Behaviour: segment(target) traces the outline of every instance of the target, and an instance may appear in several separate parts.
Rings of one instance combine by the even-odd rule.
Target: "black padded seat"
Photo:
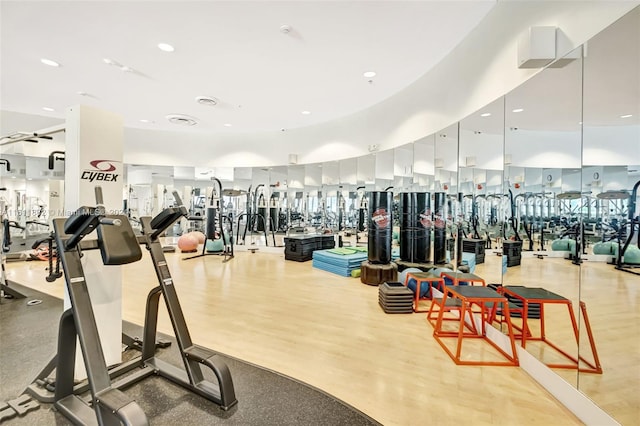
[[[98,234],[98,244],[101,254],[104,265],[121,265],[135,262],[141,259],[142,253],[138,240],[134,232],[128,219],[125,215],[105,215],[105,218],[120,221],[120,226],[110,225],[100,225],[97,230]]]

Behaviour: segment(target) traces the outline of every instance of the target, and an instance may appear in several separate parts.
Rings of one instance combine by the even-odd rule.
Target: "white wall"
[[[504,136],[501,134],[488,134],[486,133],[476,134],[472,131],[460,129],[459,159],[459,165],[464,167],[469,156],[475,158],[475,165],[469,167],[491,170],[503,170],[503,152]]]
[[[529,27],[536,25],[557,25],[568,38],[572,48],[582,44],[640,3],[635,1],[501,1],[458,47],[429,72],[400,92],[375,106],[352,115],[316,126],[255,134],[211,134],[194,131],[164,132],[125,128],[125,144],[124,161],[128,163],[187,166],[266,166],[287,164],[289,153],[298,153],[299,164],[313,163],[360,156],[368,153],[368,145],[377,144],[384,150],[423,138],[466,116],[516,87],[539,71],[517,68],[517,37]],[[34,144],[24,147],[24,154],[45,156],[52,150],[54,144]],[[25,118],[21,124],[28,129],[50,126],[52,120],[40,117],[39,122],[47,121],[46,125],[32,124]],[[7,113],[2,113],[0,124],[6,123]],[[2,129],[13,130],[2,124]]]
[[[511,155],[511,165],[524,167],[571,168],[581,168],[581,136],[579,132],[560,132],[530,131],[521,129],[515,131],[511,131],[506,135],[505,148],[505,155]]]
[[[126,135],[127,147],[125,162],[132,163],[174,164],[278,165],[287,164],[289,153],[297,153],[300,163],[320,162],[365,155],[370,144],[377,144],[386,149],[414,141],[439,130],[473,112],[516,87],[538,71],[517,68],[517,37],[531,25],[551,25],[560,27],[567,36],[573,48],[579,46],[637,5],[637,1],[506,1],[498,3],[476,29],[449,55],[428,73],[399,93],[367,110],[324,124],[291,130],[256,134],[218,134],[155,132],[127,129]],[[210,155],[206,155],[209,146],[215,146]]]
[[[619,165],[640,164],[640,126],[615,126],[585,127],[583,130],[583,164],[588,165],[603,165],[610,166]]]

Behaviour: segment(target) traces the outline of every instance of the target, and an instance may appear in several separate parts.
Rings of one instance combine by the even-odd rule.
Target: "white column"
[[[122,118],[115,114],[86,106],[75,106],[67,109],[66,126],[64,198],[66,212],[71,213],[81,206],[96,206],[94,188],[98,185],[102,187],[104,203],[107,212],[121,212],[123,208],[122,198],[124,170],[122,161],[123,155],[123,125]],[[82,262],[107,365],[121,362],[122,304],[122,271],[120,266],[103,266],[99,250],[85,251]],[[76,370],[82,365],[82,359],[78,350]],[[65,310],[70,306],[69,296],[65,294]],[[93,233],[85,238],[94,239],[98,237]]]

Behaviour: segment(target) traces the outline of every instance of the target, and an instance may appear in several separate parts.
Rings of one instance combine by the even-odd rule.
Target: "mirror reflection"
[[[568,366],[556,372],[571,384],[577,386],[577,365],[578,349],[572,320],[573,310],[579,306],[579,287],[582,247],[580,207],[582,203],[581,184],[581,130],[582,112],[581,103],[582,65],[579,52],[575,52],[557,68],[547,68],[505,96],[505,147],[504,196],[507,201],[502,215],[505,221],[503,236],[503,274],[502,283],[514,300],[524,305],[529,297],[533,300],[544,292],[549,302],[532,306],[527,314],[521,313],[522,326],[529,328],[521,333],[521,343],[530,353],[549,366]],[[542,324],[550,324],[544,330]]]
[[[584,65],[582,180],[581,191],[583,195],[581,210],[584,226],[584,261],[581,267],[581,300],[587,306],[589,322],[583,317],[580,322],[581,338],[580,353],[587,357],[591,354],[587,330],[591,328],[604,371],[602,375],[580,373],[578,385],[579,389],[622,424],[631,424],[637,421],[634,415],[623,407],[636,405],[635,395],[619,384],[628,381],[628,372],[636,368],[640,347],[635,341],[631,345],[625,333],[619,332],[637,321],[637,287],[640,270],[640,249],[638,245],[638,203],[637,190],[640,180],[640,81],[640,8],[636,8],[587,43]]]
[[[459,184],[461,196],[461,211],[460,224],[462,240],[462,260],[489,282],[500,282],[502,269],[500,259],[496,255],[501,254],[499,246],[501,242],[504,224],[503,209],[504,196],[502,184],[504,133],[504,98],[501,97],[475,113],[460,121],[459,164]]]

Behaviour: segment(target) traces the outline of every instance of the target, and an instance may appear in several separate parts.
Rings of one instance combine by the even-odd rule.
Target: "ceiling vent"
[[[170,114],[166,116],[166,119],[173,124],[185,126],[193,126],[197,124],[198,124],[198,120],[193,117],[187,115],[177,114]]]
[[[196,102],[202,105],[209,106],[215,106],[218,104],[218,100],[216,98],[208,96],[199,96],[195,98]]]

